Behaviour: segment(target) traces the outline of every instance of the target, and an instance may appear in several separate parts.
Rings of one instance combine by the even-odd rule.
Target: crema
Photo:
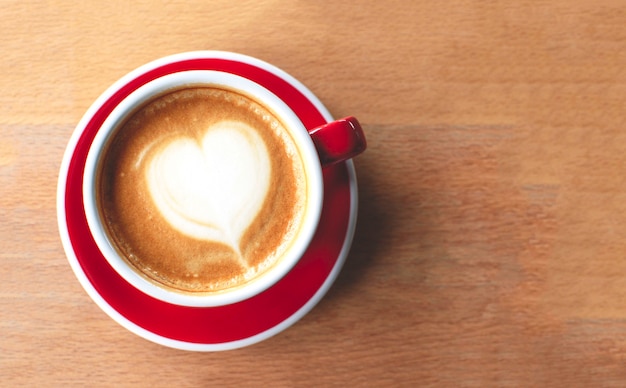
[[[302,158],[292,137],[279,118],[269,109],[242,93],[215,87],[198,86],[171,91],[153,100],[133,113],[116,131],[107,145],[97,176],[99,211],[111,243],[136,272],[153,283],[185,293],[216,293],[245,285],[278,263],[299,233],[306,201],[306,176]]]

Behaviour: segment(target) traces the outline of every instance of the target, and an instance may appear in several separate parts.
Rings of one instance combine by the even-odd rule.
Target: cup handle
[[[365,136],[358,120],[354,117],[350,116],[317,127],[308,131],[318,152],[322,168],[333,164],[347,160],[359,154],[365,150],[366,146]]]

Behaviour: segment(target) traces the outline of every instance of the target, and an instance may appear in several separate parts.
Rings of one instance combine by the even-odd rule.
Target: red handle
[[[358,121],[355,117],[348,117],[322,125],[311,130],[309,132],[316,147],[323,167],[347,160],[363,152],[366,148],[366,140],[362,129]]]

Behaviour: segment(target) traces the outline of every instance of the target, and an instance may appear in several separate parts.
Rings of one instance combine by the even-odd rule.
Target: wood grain
[[[90,3],[27,0],[3,2],[0,19],[0,189],[0,386],[217,386],[586,386],[626,386],[626,59],[626,4],[616,0],[497,1],[449,0],[441,2],[365,1],[153,1]],[[62,154],[76,123],[96,97],[118,78],[139,65],[167,54],[198,49],[230,50],[255,56],[281,67],[310,87],[336,116],[355,115],[364,125],[370,148],[355,160],[360,188],[359,220],[353,249],[335,286],[312,312],[284,333],[251,347],[222,353],[190,353],[161,347],[133,335],[108,318],[86,295],[71,272],[58,237],[55,206],[56,184]]]

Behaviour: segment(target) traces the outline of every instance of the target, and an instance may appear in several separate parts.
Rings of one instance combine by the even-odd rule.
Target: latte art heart
[[[139,275],[161,287],[185,293],[218,293],[250,283],[279,264],[292,247],[301,230],[307,203],[307,183],[304,165],[297,146],[289,131],[273,112],[245,95],[213,87],[182,88],[157,98],[141,108],[125,121],[111,141],[99,177],[99,205],[112,244]]]
[[[187,236],[201,240],[206,240],[226,244],[234,250],[245,266],[240,249],[240,240],[243,234],[256,217],[263,204],[270,184],[271,163],[263,140],[254,129],[243,123],[231,121],[223,121],[210,126],[200,141],[187,137],[178,138],[170,142],[151,159],[147,172],[147,181],[150,194],[157,208],[166,221],[174,228]]]

